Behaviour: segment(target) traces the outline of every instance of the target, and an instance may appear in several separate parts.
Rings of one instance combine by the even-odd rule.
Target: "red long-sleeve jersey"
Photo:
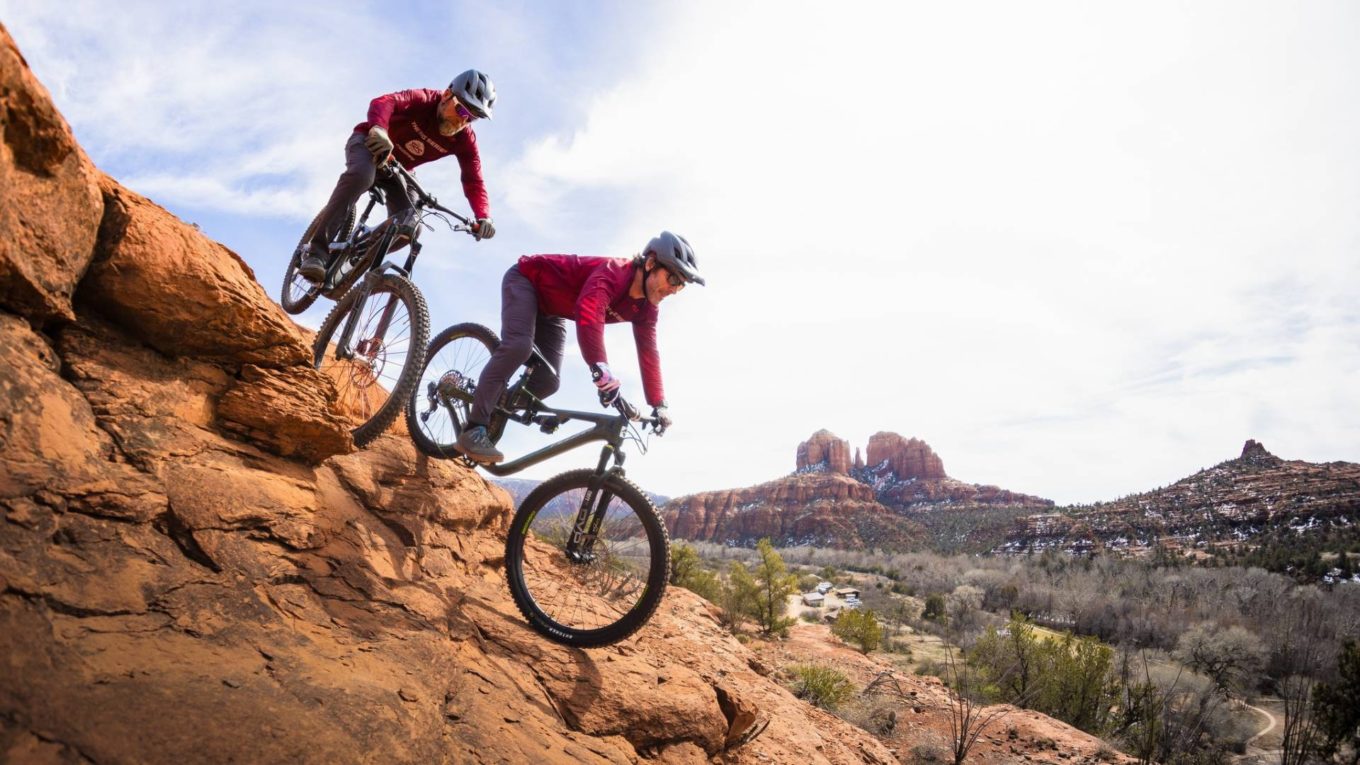
[[[489,200],[481,172],[481,163],[475,134],[470,125],[452,136],[440,135],[438,105],[443,91],[427,89],[412,89],[384,95],[371,100],[367,120],[355,126],[355,132],[366,134],[375,125],[385,129],[394,145],[393,153],[399,163],[408,170],[420,165],[450,155],[457,157],[461,168],[461,181],[465,195],[477,219],[490,217]]]
[[[519,270],[534,286],[538,296],[538,309],[540,313],[575,320],[582,355],[588,364],[607,362],[603,330],[606,323],[628,322],[632,325],[647,403],[655,407],[664,402],[664,390],[656,339],[657,308],[645,298],[633,298],[628,295],[636,269],[631,259],[550,254],[525,256],[518,261]]]

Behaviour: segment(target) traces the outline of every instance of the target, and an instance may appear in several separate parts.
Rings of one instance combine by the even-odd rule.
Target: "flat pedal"
[[[536,416],[533,421],[538,424],[541,431],[546,434],[550,434],[555,432],[559,428],[563,421],[554,415],[546,414]]]

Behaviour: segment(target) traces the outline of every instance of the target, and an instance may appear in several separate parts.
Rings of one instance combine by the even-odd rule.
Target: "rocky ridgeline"
[[[1159,489],[1096,505],[1065,507],[1053,512],[1018,519],[997,552],[1022,553],[1054,549],[1083,554],[1102,550],[1140,556],[1158,548],[1186,551],[1247,543],[1264,533],[1287,528],[1301,533],[1330,526],[1347,527],[1360,523],[1360,464],[1340,462],[1318,464],[1278,458],[1253,439],[1246,442],[1240,456]]]
[[[672,500],[663,510],[673,534],[680,538],[749,545],[766,536],[781,545],[807,544],[854,549],[908,550],[925,544],[924,514],[934,511],[960,511],[981,506],[1051,508],[1052,501],[987,486],[966,483],[946,476],[941,458],[923,441],[887,432],[874,433],[867,446],[868,464],[856,448],[852,459],[849,442],[821,429],[796,448],[794,474],[753,487],[701,493]]]

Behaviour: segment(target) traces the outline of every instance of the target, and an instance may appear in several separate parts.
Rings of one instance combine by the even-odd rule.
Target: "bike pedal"
[[[560,419],[553,415],[543,415],[533,419],[539,426],[541,431],[546,434],[554,433],[558,429],[562,423]]]

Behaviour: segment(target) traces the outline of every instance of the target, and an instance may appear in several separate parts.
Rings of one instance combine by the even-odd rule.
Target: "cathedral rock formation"
[[[807,441],[799,445],[796,454],[796,470],[823,469],[834,473],[849,474],[851,466],[848,442],[823,429],[818,431]]]
[[[869,468],[884,465],[899,479],[937,480],[946,478],[942,460],[925,442],[915,438],[907,439],[895,433],[879,432],[870,437],[867,447],[866,464]]]
[[[911,549],[923,545],[925,530],[919,522],[921,513],[936,510],[955,512],[981,506],[1013,506],[1040,510],[1053,506],[1051,501],[989,486],[965,483],[946,476],[941,458],[923,441],[881,431],[870,438],[865,459],[857,447],[852,460],[849,443],[823,428],[797,447],[794,474],[752,487],[701,493],[672,500],[662,510],[673,535],[680,538],[748,545],[765,536],[782,545],[808,544],[849,548]]]

